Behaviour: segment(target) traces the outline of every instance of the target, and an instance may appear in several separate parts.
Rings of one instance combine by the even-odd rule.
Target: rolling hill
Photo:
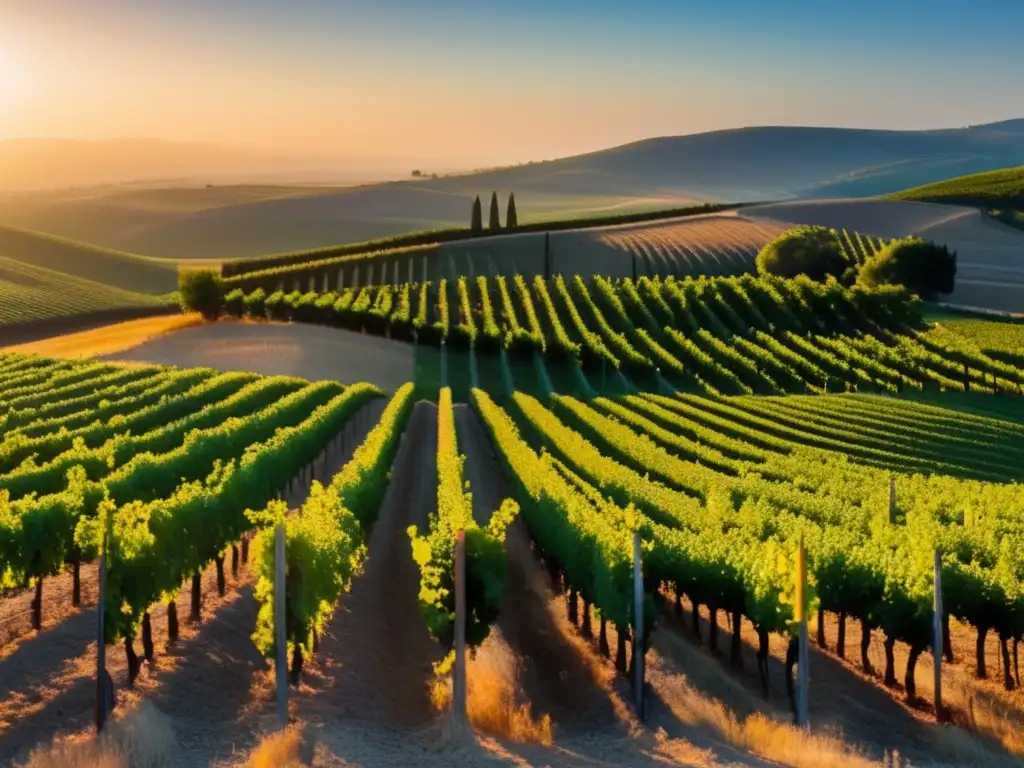
[[[0,225],[0,256],[11,262],[19,262],[28,266],[46,269],[72,277],[102,283],[114,289],[145,294],[165,294],[175,290],[177,285],[177,263],[149,258],[43,233]]]
[[[986,210],[994,219],[1017,229],[1024,230],[1024,166],[1009,168],[957,177],[903,191],[888,196],[893,199],[931,202],[960,205],[976,206]]]
[[[956,177],[894,193],[889,196],[894,199],[911,200],[971,205],[978,204],[1024,206],[1024,165],[1020,166]]]
[[[756,127],[650,139],[584,155],[472,173],[348,187],[232,186],[154,182],[129,188],[9,196],[0,200],[0,223],[54,233],[124,251],[176,259],[244,257],[386,237],[405,232],[467,223],[472,197],[498,190],[502,198],[515,191],[521,222],[621,211],[666,208],[699,201],[738,201],[880,195],[966,173],[991,170],[1024,163],[1024,119],[958,129],[922,131],[894,131],[806,127]],[[333,166],[320,165],[307,179],[326,180]],[[224,163],[210,160],[210,174]],[[141,178],[124,169],[124,180]],[[233,168],[246,167],[236,156]]]
[[[86,279],[16,260],[0,257],[0,331],[4,342],[11,341],[10,326],[37,325],[42,322],[91,315],[112,319],[130,316],[135,309],[143,313],[160,308],[165,303],[156,296],[119,289],[105,283]]]

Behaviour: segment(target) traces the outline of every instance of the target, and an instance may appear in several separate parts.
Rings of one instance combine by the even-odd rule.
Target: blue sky
[[[1024,116],[1024,2],[969,3],[946,0],[728,2],[567,0],[504,2],[447,0],[0,0],[0,136],[143,136],[212,141],[239,146],[426,157],[481,164],[553,157],[652,136],[763,124],[800,124],[903,128],[949,127]]]

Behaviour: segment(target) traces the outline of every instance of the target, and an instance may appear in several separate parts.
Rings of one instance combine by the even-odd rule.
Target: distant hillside
[[[583,188],[591,194],[683,195],[705,199],[739,201],[822,196],[822,191],[860,179],[862,196],[892,192],[918,183],[948,178],[951,166],[961,172],[993,169],[1024,162],[1024,119],[958,129],[922,131],[894,131],[806,127],[756,127],[651,139],[580,156],[440,180],[441,189],[544,188],[564,194]]]
[[[400,177],[409,171],[410,159],[336,156],[327,157],[304,154],[260,153],[235,150],[211,144],[141,138],[97,140],[40,139],[0,140],[0,192],[8,191],[79,188],[142,182],[212,183],[302,180],[306,182],[348,183]]]
[[[323,247],[387,237],[418,230],[466,226],[473,197],[479,194],[486,205],[493,190],[499,192],[503,217],[508,192],[516,192],[520,222],[680,207],[697,202],[730,202],[881,195],[967,173],[1024,164],[1024,119],[952,130],[896,131],[802,127],[758,127],[650,139],[584,155],[474,173],[349,187],[197,186],[187,189],[123,189],[23,195],[0,200],[0,222],[58,234],[120,250],[181,260],[196,258],[224,259]],[[219,154],[208,167],[229,161]],[[203,153],[188,158],[191,168]]]
[[[113,289],[146,294],[165,294],[177,289],[177,268],[175,262],[164,262],[37,232],[0,225],[0,254],[5,260],[61,273],[67,276],[101,283]]]

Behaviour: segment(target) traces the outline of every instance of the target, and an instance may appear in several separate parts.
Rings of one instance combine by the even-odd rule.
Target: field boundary
[[[178,304],[110,309],[63,317],[50,318],[15,324],[0,327],[0,350],[8,346],[13,346],[45,340],[54,337],[90,330],[110,324],[158,316],[180,313],[181,309]]]
[[[342,256],[372,254],[388,257],[390,251],[417,246],[429,246],[468,240],[478,240],[508,235],[586,229],[718,213],[760,203],[736,203],[728,204],[706,203],[699,205],[609,216],[529,222],[519,225],[512,230],[504,229],[494,232],[486,230],[476,235],[468,228],[425,230],[391,237],[334,246],[224,261],[221,270],[223,277],[236,277],[269,269]]]

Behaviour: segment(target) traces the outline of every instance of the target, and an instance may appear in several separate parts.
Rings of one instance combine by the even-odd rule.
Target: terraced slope
[[[0,327],[89,314],[99,311],[141,309],[159,306],[164,302],[156,296],[122,289],[103,283],[0,256]]]
[[[1024,166],[1017,167],[962,176],[897,192],[887,196],[893,199],[966,204],[975,204],[986,202],[992,206],[1009,202],[1024,207]]]

